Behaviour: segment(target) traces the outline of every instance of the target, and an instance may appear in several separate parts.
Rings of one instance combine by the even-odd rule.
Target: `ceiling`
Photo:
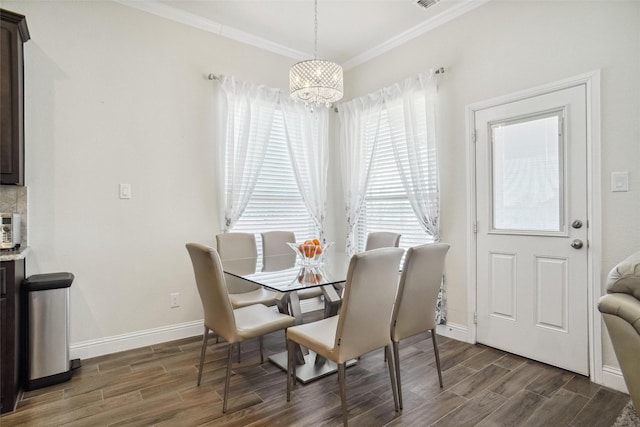
[[[485,3],[490,0],[441,0],[426,8],[418,5],[416,0],[318,0],[318,38],[317,57],[334,61],[349,69],[393,48]],[[152,13],[298,60],[311,59],[314,54],[314,0],[114,0],[120,3]]]

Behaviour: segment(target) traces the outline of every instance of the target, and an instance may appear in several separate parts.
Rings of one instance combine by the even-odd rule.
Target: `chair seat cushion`
[[[239,341],[246,339],[253,338],[295,325],[295,318],[291,316],[277,312],[273,309],[261,304],[252,305],[240,308],[234,310],[234,314]]]
[[[335,337],[339,315],[334,316],[310,323],[299,325],[287,329],[287,339],[291,340],[305,347],[311,348],[319,354],[324,357],[335,362],[341,362],[335,359],[334,349]]]
[[[253,291],[240,293],[229,293],[229,299],[234,309],[235,308],[239,308],[257,304],[263,304],[267,306],[275,305],[278,294],[275,292],[267,290],[262,287]]]
[[[631,295],[640,300],[640,252],[636,252],[616,265],[609,273],[607,281],[607,293],[625,293]]]

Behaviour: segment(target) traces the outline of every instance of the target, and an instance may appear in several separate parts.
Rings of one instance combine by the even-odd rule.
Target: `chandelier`
[[[304,102],[306,106],[313,105],[318,106],[323,104],[330,108],[332,103],[341,99],[343,95],[343,71],[341,66],[333,62],[325,60],[317,59],[317,0],[314,1],[314,12],[315,16],[314,25],[315,36],[314,49],[314,59],[302,61],[293,65],[290,70],[290,95],[295,101]]]

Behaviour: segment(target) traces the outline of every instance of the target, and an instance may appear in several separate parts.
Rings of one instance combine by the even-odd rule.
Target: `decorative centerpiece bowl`
[[[303,266],[317,266],[322,262],[326,251],[335,242],[329,242],[321,243],[317,238],[312,240],[307,240],[302,243],[287,243],[297,255]]]

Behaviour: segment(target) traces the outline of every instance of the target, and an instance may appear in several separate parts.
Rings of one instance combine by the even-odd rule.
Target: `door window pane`
[[[563,148],[560,133],[561,111],[548,114],[516,120],[491,124],[492,150],[492,182],[493,196],[492,204],[493,230],[504,230],[560,232],[563,227]]]

